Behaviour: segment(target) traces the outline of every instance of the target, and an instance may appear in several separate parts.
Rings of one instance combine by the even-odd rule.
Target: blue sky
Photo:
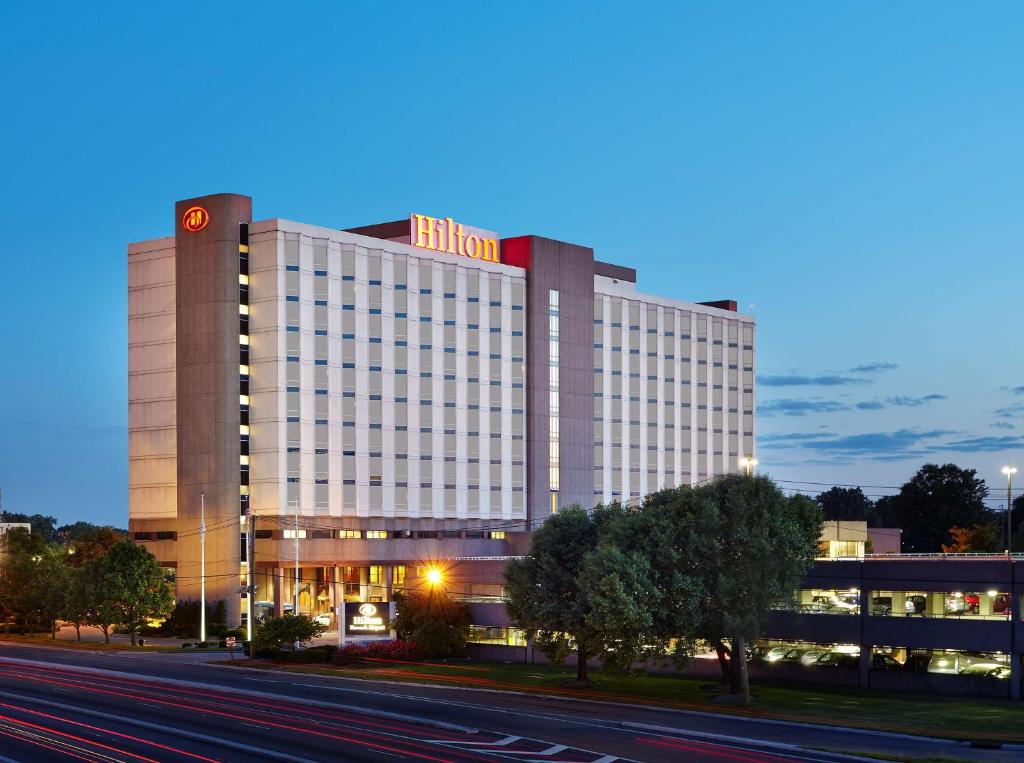
[[[414,210],[448,215],[508,235],[535,233],[593,246],[600,258],[638,266],[640,288],[696,301],[732,297],[758,318],[759,461],[777,479],[898,486],[924,461],[951,461],[976,468],[998,488],[1000,464],[1020,457],[1024,440],[1024,331],[1020,319],[1024,107],[1020,4],[991,4],[981,14],[958,3],[672,3],[479,3],[309,4],[300,12],[276,3],[111,6],[8,7],[0,32],[0,59],[5,75],[0,212],[4,235],[0,289],[0,479],[8,509],[125,524],[127,511],[125,245],[171,232],[173,200],[226,190],[253,195],[256,217],[282,216],[339,228],[402,217]]]

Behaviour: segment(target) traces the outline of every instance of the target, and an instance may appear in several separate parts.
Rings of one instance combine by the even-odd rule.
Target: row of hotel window
[[[1006,620],[1012,618],[1012,596],[1007,592],[991,589],[980,591],[929,592],[921,591],[870,591],[870,614],[876,616],[897,616],[935,618],[953,618]],[[778,609],[813,614],[859,615],[861,611],[861,595],[858,589],[803,589],[795,592],[791,600],[777,604]]]
[[[279,530],[256,530],[255,535],[256,539],[295,539],[297,533],[299,539],[334,539],[338,540],[361,539],[385,540],[390,539],[477,539],[506,540],[506,532],[502,530],[414,530],[334,529],[321,528],[315,529],[306,529],[300,527],[297,532],[294,528]],[[159,531],[151,532],[141,531],[133,533],[133,540],[142,542],[177,540],[177,531]],[[281,519],[282,524],[287,520]]]

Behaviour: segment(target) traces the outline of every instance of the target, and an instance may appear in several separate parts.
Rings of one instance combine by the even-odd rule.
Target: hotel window
[[[402,586],[405,584],[406,568],[404,565],[397,565],[392,568],[392,583],[396,586]]]
[[[556,512],[558,507],[558,494],[560,487],[559,412],[559,370],[560,366],[559,343],[560,314],[559,309],[559,291],[551,289],[549,293],[549,484],[551,508],[552,513]]]
[[[386,530],[365,530],[365,539],[386,539],[390,536]]]

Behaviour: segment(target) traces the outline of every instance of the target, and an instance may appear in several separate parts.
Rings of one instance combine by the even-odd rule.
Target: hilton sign
[[[467,226],[454,222],[452,218],[437,218],[413,213],[410,217],[410,240],[413,245],[427,249],[500,264],[499,241],[496,233]]]

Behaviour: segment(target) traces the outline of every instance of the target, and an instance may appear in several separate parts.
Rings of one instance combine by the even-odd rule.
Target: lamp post
[[[1013,475],[1018,471],[1016,466],[1008,465],[1003,467],[1001,471],[1007,478],[1007,553],[1012,556],[1012,485]]]
[[[752,476],[754,469],[757,465],[758,461],[751,457],[744,457],[739,460],[740,465],[743,469],[746,476]]]
[[[206,533],[205,512],[205,494],[201,494],[201,501],[200,543],[201,549],[201,570],[200,581],[201,592],[200,615],[200,642],[206,642],[206,577],[205,554],[205,537]]]

